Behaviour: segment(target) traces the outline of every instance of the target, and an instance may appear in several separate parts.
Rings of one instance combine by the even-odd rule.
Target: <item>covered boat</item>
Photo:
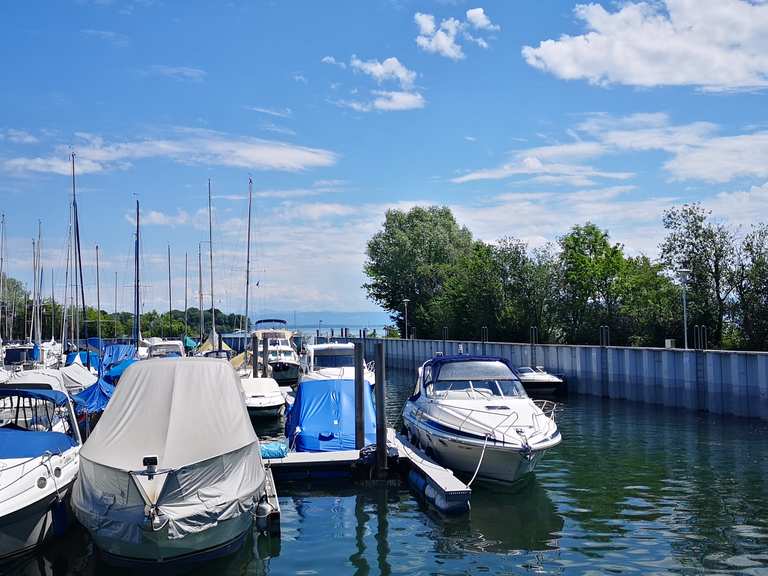
[[[265,478],[259,444],[246,410],[239,378],[228,363],[204,358],[149,359],[132,364],[123,375],[100,421],[82,450],[79,476],[73,491],[72,506],[76,516],[90,533],[96,545],[108,560],[121,563],[183,562],[218,556],[238,549],[252,526],[252,513],[263,490]]]
[[[303,381],[297,389],[295,400],[287,416],[285,430],[291,449],[296,451],[315,452],[349,450],[355,449],[355,384],[353,380],[342,380],[320,379]],[[364,419],[365,445],[376,443],[376,424],[372,390],[370,386],[365,386],[364,405]]]
[[[65,386],[70,395],[76,395],[95,383],[99,378],[82,365],[79,356],[75,356],[75,360],[72,364],[63,367],[59,369],[61,375]]]
[[[439,356],[425,362],[419,370],[416,387],[403,409],[403,424],[412,443],[421,447],[454,472],[495,481],[514,482],[533,470],[546,451],[562,442],[554,417],[554,402],[531,400],[506,359],[494,357],[459,355],[455,356]]]
[[[355,376],[354,355],[354,343],[325,343],[306,346],[305,365],[305,373],[302,377],[302,381],[321,379],[347,379],[354,380]],[[375,375],[371,364],[364,363],[364,380],[371,385],[375,385]]]
[[[53,533],[60,533],[67,527],[67,499],[78,470],[78,454],[81,442],[69,397],[62,391],[47,389],[22,389],[0,388],[0,560],[25,553],[40,545]]]

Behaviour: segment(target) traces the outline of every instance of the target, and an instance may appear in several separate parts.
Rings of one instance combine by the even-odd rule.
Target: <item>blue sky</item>
[[[144,308],[167,308],[165,249],[171,244],[174,307],[183,306],[185,252],[189,252],[190,302],[196,302],[198,243],[207,239],[207,180],[211,177],[215,206],[216,304],[232,311],[243,309],[246,199],[249,174],[255,181],[254,300],[257,309],[374,311],[361,289],[365,242],[381,225],[386,208],[445,203],[477,236],[489,242],[510,234],[537,246],[556,239],[572,225],[592,219],[633,252],[655,256],[665,207],[700,200],[720,218],[743,228],[768,216],[768,3],[755,0],[677,0],[589,4],[562,1],[418,2],[387,0],[332,2],[203,2],[67,0],[44,3],[3,3],[0,8],[3,79],[0,89],[0,193],[8,224],[9,273],[27,280],[31,275],[31,239],[41,218],[46,269],[54,268],[56,290],[61,298],[69,195],[68,153],[77,153],[82,238],[89,300],[95,295],[94,244],[101,245],[102,306],[112,309],[116,272],[119,308],[130,308],[132,211],[135,198],[142,202]]]

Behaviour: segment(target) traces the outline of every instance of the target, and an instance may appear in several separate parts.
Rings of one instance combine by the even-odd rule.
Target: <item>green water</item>
[[[474,490],[470,515],[448,519],[423,506],[406,488],[362,489],[344,484],[279,486],[282,515],[282,539],[251,538],[240,554],[199,567],[194,573],[216,575],[275,574],[607,574],[768,574],[768,422],[734,419],[585,397],[569,398],[558,416],[564,442],[546,456],[532,481],[512,491],[480,485]],[[85,532],[77,529],[21,566],[5,570],[15,574],[116,574],[98,560]],[[411,387],[411,377],[392,377],[388,415],[396,421],[401,404]],[[280,430],[278,425],[263,429],[267,435]]]

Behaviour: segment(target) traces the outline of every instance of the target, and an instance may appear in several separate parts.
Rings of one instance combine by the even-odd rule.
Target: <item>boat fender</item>
[[[68,506],[67,502],[63,500],[60,500],[53,504],[52,511],[52,531],[55,536],[61,536],[66,532],[70,524],[70,516],[68,513]]]
[[[261,532],[266,532],[269,528],[268,518],[274,509],[267,499],[266,494],[261,496],[261,497],[255,510],[254,515],[256,522],[257,529]]]

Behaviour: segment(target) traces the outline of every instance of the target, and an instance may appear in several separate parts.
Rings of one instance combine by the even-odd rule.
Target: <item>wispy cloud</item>
[[[245,106],[244,108],[248,110],[272,116],[283,118],[288,118],[292,117],[293,113],[290,108],[271,108],[255,106]]]
[[[474,36],[471,31],[476,34],[500,31],[500,26],[493,24],[483,9],[478,7],[467,10],[463,21],[452,17],[444,19],[438,25],[434,15],[426,13],[417,12],[413,17],[418,29],[416,40],[417,46],[426,52],[440,55],[453,60],[460,60],[466,57],[459,40],[463,38],[485,49],[489,47],[488,41],[490,37]]]
[[[24,130],[9,128],[10,129],[0,130],[0,141],[5,140],[13,143],[22,144],[34,144],[39,142],[38,138],[32,134]]]
[[[414,83],[417,75],[415,71],[409,69],[395,57],[390,57],[380,61],[376,59],[363,60],[353,55],[350,61],[350,67],[355,71],[369,76],[379,84],[389,82],[399,85],[400,90],[370,90],[370,99],[336,99],[330,101],[340,107],[351,109],[358,112],[385,111],[403,111],[423,108],[427,102],[421,93],[414,89]]]
[[[143,71],[148,75],[165,77],[183,81],[201,82],[206,77],[206,71],[199,68],[183,66],[153,65]]]
[[[110,30],[88,29],[82,29],[81,33],[86,36],[113,44],[114,46],[121,47],[127,47],[130,43],[128,36]]]
[[[217,165],[257,170],[299,171],[336,164],[338,154],[325,149],[305,147],[269,140],[193,128],[175,128],[168,137],[108,143],[94,134],[76,133],[79,143],[73,147],[77,155],[77,168],[80,173],[92,173],[131,168],[133,161],[150,158],[164,158],[183,164]],[[0,166],[4,171],[20,173],[29,172],[68,174],[70,169],[68,160],[69,146],[58,146],[47,156],[12,158],[0,161]]]
[[[345,70],[347,66],[345,62],[337,60],[332,56],[326,56],[321,59],[322,64],[323,63],[337,66]]]
[[[190,216],[186,211],[179,209],[175,215],[167,214],[161,211],[152,210],[147,212],[140,213],[141,224],[148,226],[166,226],[173,227],[190,223]],[[130,213],[125,215],[126,220],[133,225],[135,225],[135,213]]]

